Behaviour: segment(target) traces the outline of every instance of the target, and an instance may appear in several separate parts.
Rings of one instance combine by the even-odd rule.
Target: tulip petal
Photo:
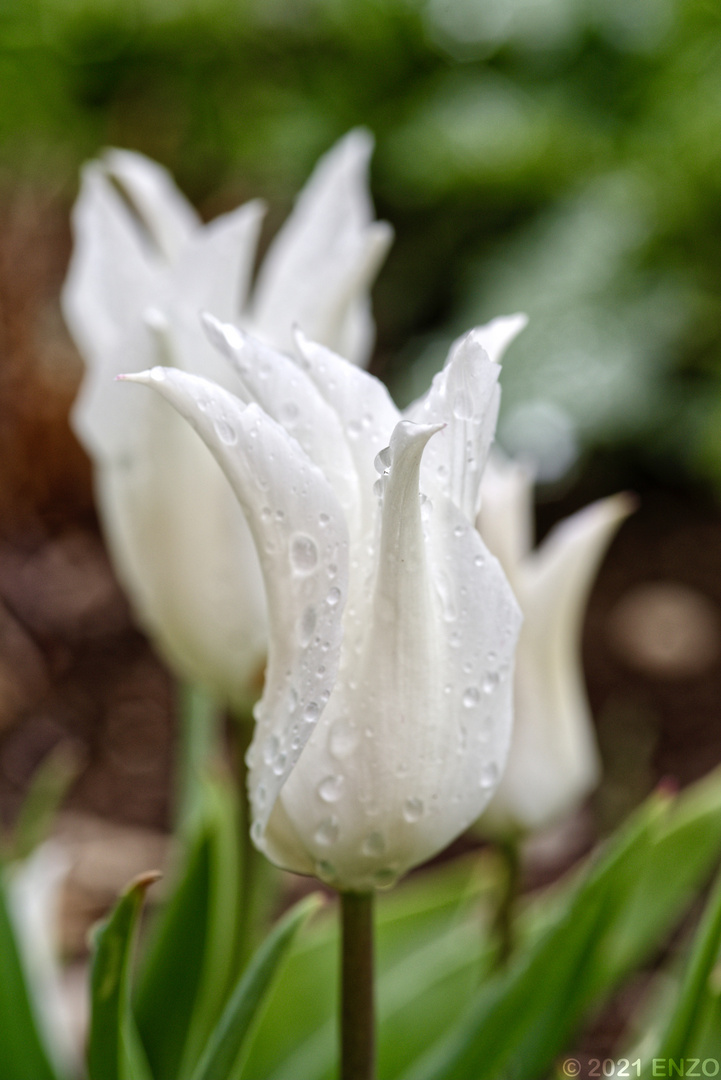
[[[86,360],[86,374],[73,413],[73,423],[84,444],[102,460],[123,456],[133,442],[142,401],[128,394],[122,402],[111,379],[122,371],[123,356],[132,355],[147,365],[154,363],[154,346],[141,322],[141,315],[148,302],[148,297],[156,294],[162,270],[162,264],[144,248],[142,240],[120,198],[99,166],[94,164],[84,168],[81,193],[73,212],[73,227],[77,241],[62,296],[63,313],[73,336]],[[134,327],[129,337],[127,326]]]
[[[528,318],[523,312],[508,316],[502,316],[495,318],[488,323],[476,329],[475,333],[480,344],[493,362],[500,363],[508,347],[528,323]]]
[[[348,587],[348,537],[343,513],[328,481],[289,435],[254,403],[247,405],[209,381],[171,369],[156,369],[127,378],[152,386],[188,420],[208,446],[228,478],[244,510],[257,547],[267,595],[270,627],[270,644],[265,689],[256,711],[256,730],[248,758],[250,769],[249,787],[254,820],[252,838],[262,849],[266,824],[281,788],[293,769],[334,687],[341,642],[341,620]]]
[[[376,455],[387,445],[389,432],[393,430],[401,417],[384,384],[361,368],[349,363],[329,349],[307,338],[301,331],[296,330],[295,341],[300,358],[299,365],[307,374],[339,418],[344,439],[352,456],[359,479],[363,521],[371,521],[375,515],[375,498],[372,493],[377,474],[373,464]]]
[[[169,173],[161,166],[139,153],[115,148],[107,150],[102,159],[106,172],[123,192],[145,230],[167,262],[173,262],[191,236],[202,225],[199,216],[177,187]]]
[[[483,824],[497,829],[509,823],[534,830],[552,822],[589,792],[598,779],[599,761],[579,656],[581,624],[589,592],[599,564],[614,533],[633,508],[632,498],[622,494],[599,501],[560,523],[521,569],[519,596],[525,616],[517,657],[518,668],[524,673],[516,688],[516,722],[509,765]]]
[[[533,470],[526,464],[506,457],[496,448],[489,455],[481,486],[481,507],[475,525],[489,548],[499,560],[512,586],[518,588],[517,580],[522,563],[530,553],[533,545],[534,531],[532,490],[534,481]]]
[[[359,653],[348,645],[348,612],[344,655],[353,654],[306,752],[282,792],[279,804],[285,811],[278,838],[292,850],[294,823],[302,823],[302,834],[318,875],[347,889],[365,890],[390,884],[401,873],[441,849],[474,820],[494,790],[507,750],[510,723],[512,654],[519,623],[519,612],[496,560],[488,554],[476,532],[449,500],[439,495],[427,521],[419,488],[421,455],[438,435],[438,427],[401,422],[394,430],[381,479],[382,523],[377,578],[359,618],[364,631]],[[444,589],[437,587],[437,572],[445,574]]]
[[[254,332],[283,350],[292,349],[291,326],[297,322],[315,340],[321,340],[338,349],[355,362],[366,362],[372,340],[372,322],[365,292],[387,252],[393,233],[385,223],[373,222],[373,213],[367,190],[367,170],[373,143],[370,134],[360,129],[351,132],[321,159],[297,201],[293,212],[269,249],[258,276],[251,316]]]
[[[178,310],[187,309],[188,317],[197,318],[197,311],[211,309],[218,317],[228,320],[237,319],[246,300],[264,208],[262,201],[253,200],[233,211],[217,218],[191,236],[185,244],[171,273],[168,284],[168,293]]]
[[[429,490],[440,488],[470,520],[475,518],[478,508],[482,475],[494,435],[500,400],[500,391],[497,384],[500,368],[490,360],[481,343],[483,331],[473,330],[454,343],[445,366],[434,378],[428,394],[412,406],[405,414],[409,419],[424,423],[446,423],[446,429],[430,445],[424,459],[423,482]]]
[[[321,468],[332,486],[347,518],[351,535],[359,531],[359,487],[356,467],[346,443],[340,420],[314,384],[292,359],[231,325],[223,323],[210,314],[204,313],[201,320],[208,338],[231,363],[242,381],[244,400],[257,402],[261,408],[295,438],[313,463]]]

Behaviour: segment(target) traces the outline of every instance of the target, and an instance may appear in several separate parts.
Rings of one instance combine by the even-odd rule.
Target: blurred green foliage
[[[398,239],[376,294],[380,370],[406,399],[426,384],[452,335],[496,314],[527,310],[532,324],[508,354],[500,437],[509,449],[534,455],[546,480],[561,475],[585,446],[632,447],[645,465],[721,479],[721,8],[705,0],[189,0],[5,0],[0,10],[0,167],[12,182],[20,174],[73,192],[78,165],[108,143],[142,150],[170,167],[184,191],[209,215],[260,192],[271,199],[270,233],[321,152],[350,127],[364,123],[378,138],[372,185],[379,212],[395,225]]]

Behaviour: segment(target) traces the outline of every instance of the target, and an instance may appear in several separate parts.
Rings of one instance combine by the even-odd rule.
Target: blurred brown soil
[[[34,770],[50,749],[68,738],[81,752],[85,764],[67,798],[65,827],[84,835],[93,819],[146,831],[151,852],[158,833],[168,829],[173,738],[173,682],[134,622],[107,559],[93,508],[90,466],[68,426],[68,414],[81,377],[82,367],[62,323],[57,299],[69,252],[67,205],[29,191],[0,199],[0,822],[10,827]],[[624,524],[597,577],[585,623],[582,656],[605,763],[604,783],[594,802],[595,820],[602,832],[611,827],[664,776],[686,785],[721,761],[721,669],[715,643],[721,634],[721,509],[687,492],[646,484],[640,491],[639,511]],[[588,500],[581,489],[539,511],[543,529]],[[701,665],[683,661],[684,643],[692,633],[706,634],[706,660]],[[659,644],[654,612],[665,611],[663,586],[682,586],[677,613],[670,598],[663,639]],[[660,598],[641,592],[625,610],[618,607],[639,585],[662,586]],[[603,1024],[616,1036],[619,1026],[609,1014],[597,1030],[596,1049],[606,1046]],[[565,867],[573,843],[556,855],[553,873]],[[691,626],[701,598],[703,628]],[[623,1008],[624,998],[617,998],[611,1009]],[[628,648],[629,632],[639,648]]]

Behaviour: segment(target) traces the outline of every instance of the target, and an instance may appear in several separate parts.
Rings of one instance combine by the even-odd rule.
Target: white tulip
[[[199,326],[198,311],[206,307],[281,348],[289,348],[293,323],[302,323],[316,338],[364,363],[374,336],[367,291],[391,240],[389,226],[373,221],[366,177],[372,142],[367,132],[353,131],[320,161],[289,219],[269,249],[251,295],[248,290],[263,207],[257,200],[204,226],[163,169],[137,153],[113,150],[86,168],[73,217],[75,248],[63,296],[64,315],[88,368],[73,415],[75,429],[94,462],[97,498],[106,538],[120,578],[144,627],[182,678],[205,685],[220,699],[241,708],[258,693],[265,656],[267,630],[264,595],[257,557],[244,517],[213,457],[161,399],[140,392],[119,395],[112,376],[162,363],[211,378],[237,392],[238,380],[209,345]]]
[[[205,318],[209,334],[234,365],[244,387],[240,399],[214,383],[165,367],[130,378],[151,385],[191,423],[219,461],[246,513],[258,552],[270,607],[269,665],[249,759],[253,841],[274,862],[296,872],[317,875],[342,890],[364,891],[383,886],[444,847],[476,819],[494,791],[503,768],[510,739],[513,654],[521,617],[503,572],[474,527],[482,469],[494,429],[498,405],[497,371],[473,331],[454,345],[446,365],[415,410],[417,424],[403,419],[379,381],[299,334],[295,361],[210,318]]]
[[[498,789],[478,827],[490,834],[514,834],[543,829],[577,807],[599,781],[600,768],[599,756],[584,683],[581,661],[581,630],[586,603],[598,566],[616,530],[634,506],[627,494],[599,500],[559,524],[537,549],[533,550],[533,477],[530,468],[506,459],[494,450],[484,476],[478,528],[506,572],[524,616],[516,657],[514,727],[508,763]]]
[[[46,1050],[61,1073],[76,1075],[80,1072],[80,1048],[73,1035],[76,1026],[62,977],[62,971],[58,958],[58,932],[62,888],[69,869],[68,856],[55,841],[47,841],[41,845],[24,861],[10,865],[6,871],[6,895],[20,958],[30,992],[30,1000]]]

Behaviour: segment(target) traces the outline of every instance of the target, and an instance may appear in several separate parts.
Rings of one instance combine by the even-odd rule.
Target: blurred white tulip
[[[600,773],[599,756],[584,683],[581,661],[581,633],[586,602],[600,562],[618,527],[634,507],[632,498],[623,494],[600,500],[560,523],[537,549],[533,550],[533,476],[529,469],[494,452],[489,459],[482,486],[478,529],[506,572],[524,616],[516,657],[514,726],[508,763],[495,796],[478,825],[479,831],[494,835],[512,835],[545,828],[575,809],[597,784]]]
[[[373,140],[361,129],[346,136],[320,161],[285,225],[271,245],[251,294],[250,281],[263,208],[256,200],[204,226],[163,169],[139,154],[114,150],[84,168],[81,191],[73,215],[75,247],[63,295],[64,315],[87,366],[86,374],[73,415],[75,429],[94,462],[98,508],[115,567],[141,622],[181,678],[207,687],[220,700],[242,709],[259,693],[266,650],[265,600],[257,557],[245,519],[223,475],[204,446],[161,399],[140,391],[119,393],[113,376],[161,363],[211,378],[237,393],[239,381],[215,353],[200,330],[198,312],[205,308],[252,330],[254,334],[282,349],[291,348],[291,327],[298,322],[317,338],[358,362],[366,362],[374,334],[367,292],[390,243],[390,227],[374,221],[366,180]]]
[[[208,316],[208,334],[233,365],[243,387],[238,397],[209,381],[166,367],[129,377],[152,387],[188,419],[217,458],[245,511],[259,556],[269,602],[269,667],[249,758],[253,840],[273,862],[299,873],[315,874],[342,890],[363,891],[391,884],[399,875],[443,848],[477,818],[498,784],[510,740],[513,653],[520,623],[518,608],[497,560],[488,552],[474,526],[481,478],[498,411],[498,366],[489,359],[475,330],[457,342],[425,398],[413,406],[413,420],[403,419],[379,381],[299,334],[295,360]]]
[[[56,842],[46,841],[24,860],[8,867],[6,881],[8,908],[38,1027],[44,1039],[45,1050],[62,1075],[79,1075],[81,1071],[81,1050],[74,1037],[77,1026],[63,982],[58,955],[58,936],[61,892],[69,867],[67,855]]]

